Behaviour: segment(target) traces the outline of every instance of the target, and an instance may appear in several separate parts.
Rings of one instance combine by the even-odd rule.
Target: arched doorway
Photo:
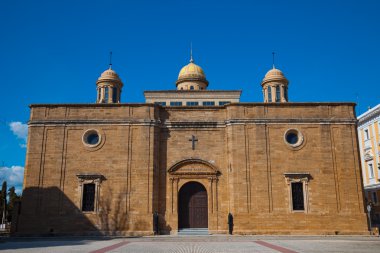
[[[179,197],[178,206],[178,225],[179,229],[184,228],[208,228],[208,203],[207,192],[204,186],[197,182],[189,182],[182,186],[179,192],[178,199]]]

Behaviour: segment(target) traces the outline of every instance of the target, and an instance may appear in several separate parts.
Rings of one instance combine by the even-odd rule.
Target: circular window
[[[93,147],[98,145],[101,141],[101,135],[97,132],[99,131],[93,130],[89,130],[85,132],[83,136],[83,141],[86,146],[88,146]]]
[[[303,142],[304,138],[300,131],[296,129],[291,129],[287,130],[284,136],[285,143],[294,148],[297,147],[301,146],[301,145]]]
[[[288,133],[286,136],[286,140],[288,143],[293,145],[297,143],[298,141],[298,135],[296,133],[290,132],[292,133]]]

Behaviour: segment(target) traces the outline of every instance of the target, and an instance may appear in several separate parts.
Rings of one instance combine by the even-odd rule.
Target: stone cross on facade
[[[192,141],[192,150],[195,150],[195,142],[199,140],[193,135],[192,136],[189,140],[190,141]]]

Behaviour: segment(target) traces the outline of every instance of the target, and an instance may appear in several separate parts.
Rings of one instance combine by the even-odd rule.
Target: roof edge
[[[249,105],[256,106],[289,106],[287,105],[296,106],[311,106],[322,105],[327,106],[332,105],[330,106],[347,105],[354,106],[357,104],[353,102],[297,102],[275,103],[253,102],[232,102],[223,106],[245,106]],[[113,107],[134,106],[136,107],[141,106],[148,106],[152,107],[157,106],[161,106],[153,103],[114,103],[110,104],[100,103],[93,103],[89,104],[85,103],[81,104],[69,104],[63,103],[65,104],[30,104],[29,106],[30,108],[39,107],[63,107],[67,106],[74,107],[81,107],[85,106],[92,107]],[[184,108],[189,106],[178,106]],[[200,106],[196,106],[199,108]],[[209,107],[211,106],[206,106]]]

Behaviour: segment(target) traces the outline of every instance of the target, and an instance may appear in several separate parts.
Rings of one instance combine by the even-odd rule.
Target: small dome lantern
[[[262,88],[264,96],[264,102],[288,102],[288,86],[289,82],[281,70],[277,69],[273,66],[273,68],[267,72],[264,78],[261,83]]]
[[[110,60],[109,69],[105,70],[98,79],[96,83],[97,87],[97,98],[96,102],[99,103],[120,103],[121,92],[123,85],[122,81],[118,75],[112,68],[111,57]],[[112,56],[112,53],[110,53],[110,56]]]

